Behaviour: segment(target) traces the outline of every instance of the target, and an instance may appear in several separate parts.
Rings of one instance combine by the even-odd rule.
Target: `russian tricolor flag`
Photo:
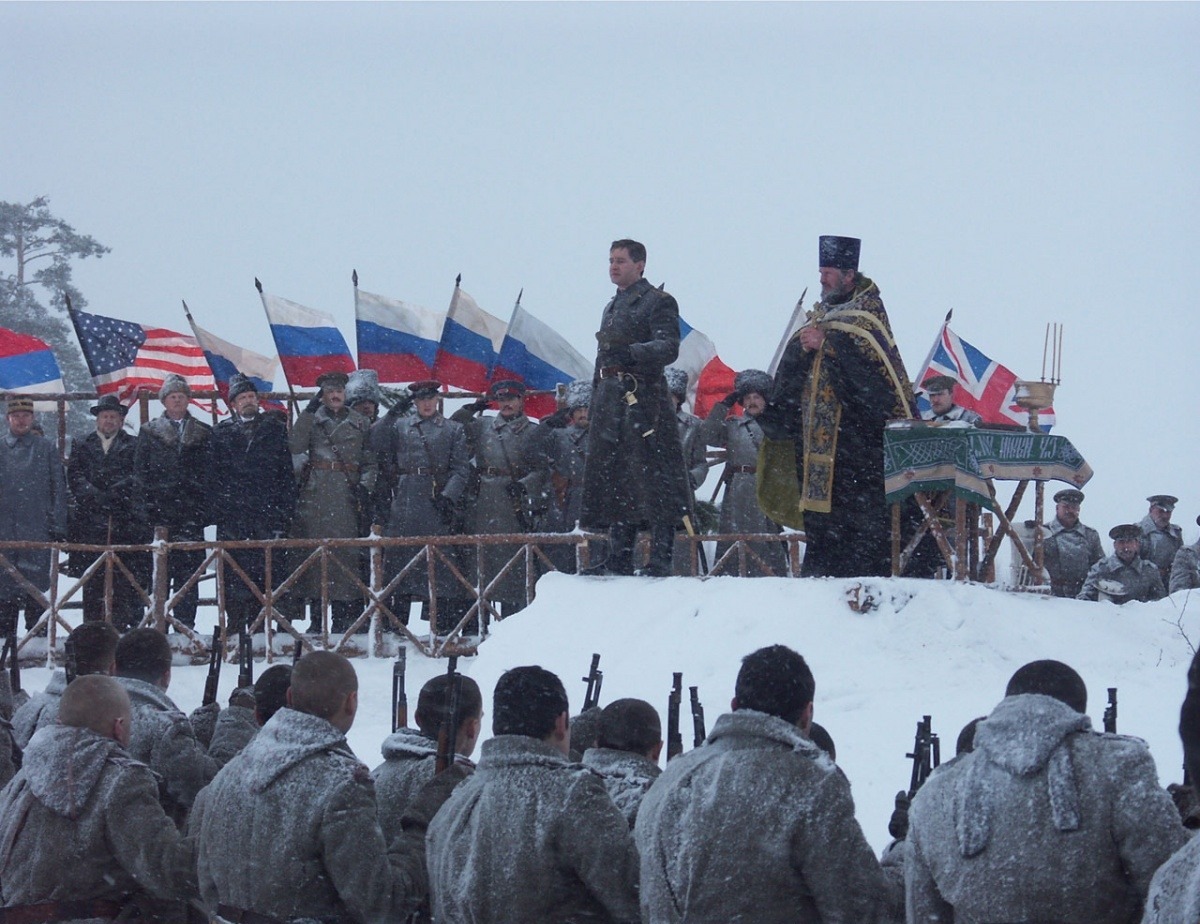
[[[545,395],[529,396],[524,407],[528,415],[539,418],[552,414],[556,409],[554,390],[558,384],[567,384],[578,379],[592,380],[593,366],[557,332],[522,308],[518,298],[491,377],[493,382],[509,379],[521,380],[528,389],[551,392]]]
[[[62,394],[65,390],[62,375],[54,355],[47,343],[36,337],[0,327],[0,390],[13,393],[49,393]],[[35,402],[35,409],[39,411],[54,410],[56,405],[50,402]]]
[[[286,380],[293,387],[314,387],[320,375],[327,372],[352,372],[356,368],[345,340],[332,316],[285,299],[267,294],[259,289]]]
[[[680,345],[678,359],[671,365],[686,371],[689,379],[688,398],[693,414],[702,419],[706,418],[713,406],[732,390],[736,373],[720,359],[710,338],[687,324],[681,316],[679,320],[680,334]]]
[[[229,381],[235,373],[240,373],[250,379],[259,393],[263,395],[274,391],[273,379],[278,365],[277,358],[265,356],[233,344],[198,326],[184,302],[184,309],[195,336],[212,371],[217,390],[228,404]],[[260,402],[262,407],[269,409],[283,409],[283,405],[276,401],[267,399]]]
[[[380,381],[388,383],[415,382],[432,378],[446,314],[361,290],[355,285],[356,330],[359,368],[376,370]]]
[[[502,346],[507,327],[504,322],[481,309],[473,298],[464,291],[457,282],[441,333],[432,376],[443,384],[482,394],[487,391],[493,367]]]

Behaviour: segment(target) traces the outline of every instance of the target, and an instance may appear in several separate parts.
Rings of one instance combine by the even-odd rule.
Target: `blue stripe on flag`
[[[271,325],[272,331],[280,356],[297,357],[311,357],[348,355],[348,349],[338,328],[298,327],[283,325]]]
[[[441,348],[446,353],[477,363],[490,370],[496,359],[493,345],[491,340],[459,324],[451,318],[447,318],[442,335]]]
[[[359,353],[403,355],[414,355],[431,367],[434,362],[438,347],[437,342],[360,319],[356,323],[357,342]]]
[[[61,374],[53,353],[47,350],[0,358],[0,388],[7,389],[25,388],[29,386],[53,382],[61,379]]]

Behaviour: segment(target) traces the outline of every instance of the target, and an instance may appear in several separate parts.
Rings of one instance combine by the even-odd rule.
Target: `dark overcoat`
[[[135,502],[134,466],[137,439],[127,431],[119,429],[105,454],[99,433],[94,431],[85,438],[76,442],[68,462],[67,473],[70,496],[68,537],[72,543],[105,544],[130,544],[144,542],[146,526],[139,520]],[[78,553],[70,553],[73,567]],[[85,566],[96,556],[88,554]]]
[[[164,414],[143,426],[138,433],[135,460],[137,494],[142,510],[141,519],[150,533],[156,526],[167,526],[170,540],[202,540],[204,527],[212,522],[210,509],[211,427],[191,416],[187,417],[181,442],[175,426]]]
[[[663,525],[678,524],[689,510],[689,487],[675,413],[675,405],[662,371],[678,357],[680,337],[678,307],[675,298],[643,279],[618,294],[605,306],[598,336],[600,342],[595,366],[581,518],[583,527],[603,529],[615,523]],[[623,367],[617,360],[626,346],[632,355],[632,364]],[[627,400],[629,393],[638,399],[632,405]]]
[[[65,536],[67,523],[67,489],[64,471],[56,446],[42,437],[31,433],[16,437],[9,432],[0,439],[0,540],[19,541],[46,541]],[[4,555],[31,584],[44,591],[49,588],[51,552],[47,549],[5,550]],[[6,571],[0,568],[0,600],[24,599],[26,592]]]

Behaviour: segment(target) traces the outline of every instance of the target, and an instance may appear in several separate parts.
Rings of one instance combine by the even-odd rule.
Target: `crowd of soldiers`
[[[1015,671],[995,709],[963,729],[956,757],[931,770],[910,801],[899,797],[888,829],[894,839],[879,858],[869,846],[831,739],[813,723],[816,680],[801,654],[779,644],[743,658],[729,711],[717,719],[704,742],[659,767],[664,738],[656,709],[640,699],[619,699],[572,717],[562,680],[539,666],[514,667],[501,676],[491,697],[491,736],[473,763],[485,709],[477,683],[456,673],[436,676],[421,689],[412,727],[401,727],[382,742],[382,762],[370,772],[345,741],[360,707],[355,668],[337,652],[311,651],[292,666],[276,665],[234,695],[227,710],[210,703],[186,717],[169,697],[171,654],[165,635],[146,627],[120,635],[107,623],[84,623],[72,633],[75,678],[59,675],[0,726],[15,733],[16,768],[0,793],[0,903],[6,923],[136,920],[181,924],[193,913],[231,924],[418,922],[794,922],[1086,921],[1107,924],[1193,924],[1200,912],[1200,812],[1190,785],[1160,789],[1153,758],[1143,740],[1091,729],[1087,689],[1077,672],[1059,661],[1034,661]],[[1200,772],[1200,654],[1190,666],[1180,728],[1190,775]],[[12,708],[12,696],[0,678],[0,718]]]

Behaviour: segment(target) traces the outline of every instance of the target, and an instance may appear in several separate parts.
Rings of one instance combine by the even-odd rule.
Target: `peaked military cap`
[[[936,375],[926,378],[921,384],[921,388],[927,393],[936,393],[947,392],[952,393],[955,387],[958,383],[954,377],[947,375]]]
[[[413,398],[426,398],[433,397],[439,394],[442,386],[440,382],[435,380],[425,380],[411,383],[408,387],[408,391]]]
[[[517,397],[524,398],[526,391],[525,385],[521,382],[516,380],[502,380],[492,384],[489,390],[490,398],[497,399],[512,398]]]
[[[1141,528],[1136,524],[1121,524],[1111,528],[1109,532],[1109,537],[1114,540],[1123,540],[1140,539],[1141,535]]]
[[[93,416],[97,416],[103,411],[117,411],[123,418],[127,413],[128,409],[123,405],[115,394],[106,394],[99,398],[97,404],[91,407],[89,413]]]
[[[1173,496],[1161,494],[1159,495],[1152,495],[1146,499],[1153,505],[1160,507],[1165,510],[1172,511],[1178,502],[1178,498]]]
[[[316,383],[317,387],[322,389],[326,387],[341,388],[345,388],[349,378],[348,374],[344,372],[325,372],[318,377]]]
[[[1054,503],[1064,503],[1081,504],[1085,497],[1084,493],[1076,489],[1064,489],[1056,493],[1053,497]]]
[[[858,270],[861,240],[856,238],[825,235],[819,238],[819,266],[835,268],[845,270]]]
[[[34,404],[32,399],[19,395],[12,395],[7,398],[7,404],[6,413],[10,413],[26,411],[32,413],[34,410]]]

